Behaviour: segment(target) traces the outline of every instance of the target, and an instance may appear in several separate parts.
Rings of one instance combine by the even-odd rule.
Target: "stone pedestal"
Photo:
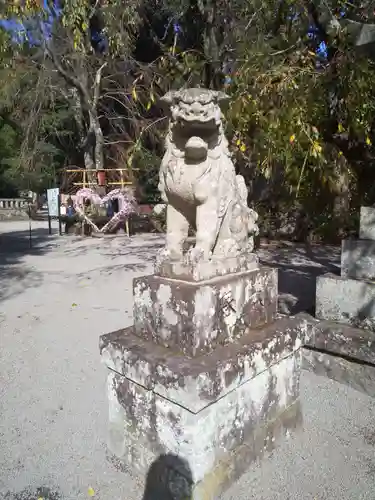
[[[277,273],[275,269],[266,268],[230,274],[200,281],[175,279],[172,264],[168,269],[169,277],[156,275],[134,279],[134,326],[102,336],[100,340],[101,357],[108,368],[109,429],[108,450],[117,465],[131,467],[143,474],[163,456],[170,454],[188,464],[192,499],[214,499],[245,471],[252,460],[260,458],[266,450],[273,448],[281,437],[302,424],[298,398],[301,367],[301,343],[306,334],[307,324],[304,318],[281,318],[276,315],[277,291]]]
[[[256,328],[275,320],[277,309],[277,269],[262,268],[254,271],[233,274],[199,282],[184,281],[154,275],[136,279],[133,284],[134,298],[134,330],[135,334],[165,346],[180,350],[188,355],[194,356],[200,353],[209,352],[217,346],[233,342],[242,335],[248,327]]]
[[[375,241],[375,207],[366,207],[362,206],[360,210],[360,219],[359,238],[366,240],[371,240]]]
[[[316,318],[338,322],[375,331],[375,208],[369,207],[361,207],[359,240],[351,239],[342,241],[341,268],[341,276],[330,274],[319,277],[317,281],[316,298]]]
[[[188,282],[193,281],[198,282],[232,274],[255,270],[259,268],[259,261],[258,256],[254,253],[245,252],[237,256],[224,259],[214,258],[208,262],[186,263],[188,262],[165,261],[157,264],[155,270],[156,274],[163,277],[183,280]]]
[[[347,239],[342,241],[341,266],[341,276],[364,280],[375,280],[375,240]]]

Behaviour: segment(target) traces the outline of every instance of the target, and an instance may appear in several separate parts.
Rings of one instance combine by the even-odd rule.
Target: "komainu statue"
[[[229,154],[228,143],[223,133],[222,118],[222,108],[229,98],[224,93],[205,89],[193,88],[168,92],[161,100],[164,107],[168,110],[170,121],[166,142],[166,151],[160,167],[159,188],[163,201],[167,203],[167,229],[166,246],[158,259],[185,260],[189,262],[207,261],[213,258],[222,259],[253,251],[254,237],[258,230],[256,223],[258,215],[246,205],[248,193],[243,177],[235,174],[235,170]],[[188,235],[189,224],[196,230],[196,245],[189,250],[187,255],[183,257],[183,247]]]

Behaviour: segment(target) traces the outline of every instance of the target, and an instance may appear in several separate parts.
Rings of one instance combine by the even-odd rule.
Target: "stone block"
[[[308,349],[302,349],[302,368],[318,375],[327,377],[337,382],[348,386],[354,389],[366,394],[371,397],[375,398],[375,367],[367,364],[360,364],[339,356]]]
[[[255,271],[234,274],[198,283],[165,278],[154,275],[135,279],[133,284],[134,292],[134,328],[136,334],[146,339],[151,339],[156,343],[179,350],[191,356],[211,351],[215,346],[235,342],[248,327],[256,328],[274,320],[277,312],[277,269],[263,267]]]
[[[249,271],[253,271],[259,268],[259,258],[255,253],[245,252],[240,255],[223,259],[215,258],[209,261],[201,261],[190,263],[179,261],[164,261],[156,264],[155,269],[155,274],[166,278],[179,279],[185,281],[193,281],[197,282],[207,280],[221,276],[225,276],[229,274],[240,273]]]
[[[318,318],[351,325],[357,327],[375,331],[375,283],[370,281],[360,280],[337,276],[333,274],[326,274],[317,278],[316,293],[316,317]]]
[[[331,321],[319,320],[305,314],[298,317],[306,320],[307,329],[306,327],[307,334],[304,341],[304,345],[311,348],[354,360],[361,363],[366,363],[375,365],[375,333],[371,331],[357,328],[344,324],[336,323]]]
[[[344,324],[318,319],[304,313],[296,316],[301,321],[305,321],[305,336],[302,340],[304,345],[302,349],[302,368],[318,375],[327,377],[338,382],[349,386],[372,397],[375,397],[375,333],[371,331],[357,328]]]
[[[131,327],[102,336],[100,342],[101,358],[107,367],[148,390],[152,390],[163,396],[196,413],[260,374],[269,367],[294,354],[300,347],[307,334],[307,323],[304,317],[297,316],[293,318],[282,318],[260,330],[249,330],[235,343],[225,346],[219,346],[214,351],[195,358],[191,358],[138,337]]]
[[[354,239],[346,239],[342,241],[341,264],[341,275],[359,279],[369,279],[367,280],[375,279],[375,241],[362,239],[358,240]]]
[[[368,207],[362,206],[360,210],[360,219],[359,238],[362,239],[375,240],[375,207]]]
[[[173,352],[168,348],[140,339],[129,329],[101,337],[101,351],[102,359],[109,369],[108,383],[109,413],[109,451],[114,454],[118,462],[142,472],[146,471],[159,456],[169,453],[178,456],[189,464],[195,494],[192,498],[211,498],[220,493],[223,486],[229,486],[237,468],[235,457],[248,453],[255,460],[264,452],[268,438],[272,441],[275,420],[287,422],[288,409],[298,401],[301,364],[301,337],[306,336],[306,325],[304,320],[284,318],[257,332],[248,331],[238,343],[218,347],[211,353],[193,359]],[[298,420],[293,412],[292,422]]]

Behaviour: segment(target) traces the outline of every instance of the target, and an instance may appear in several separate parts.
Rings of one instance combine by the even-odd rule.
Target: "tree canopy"
[[[250,200],[265,218],[278,220],[294,211],[307,215],[309,226],[315,234],[322,236],[349,230],[359,205],[375,202],[374,180],[375,56],[375,12],[371,1],[317,0],[157,0],[123,2],[119,0],[70,0],[58,1],[14,0],[1,7],[0,54],[1,85],[0,89],[0,191],[4,193],[26,188],[40,190],[58,181],[60,170],[71,163],[92,170],[127,164],[139,168],[138,181],[142,195],[148,200],[157,201],[157,170],[163,150],[163,139],[166,121],[157,104],[158,98],[169,89],[185,86],[203,86],[225,90],[232,98],[226,124],[236,168],[244,174],[251,191]]]

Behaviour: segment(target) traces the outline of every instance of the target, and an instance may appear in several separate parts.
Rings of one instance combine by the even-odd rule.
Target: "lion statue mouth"
[[[220,131],[214,120],[210,119],[210,120],[202,123],[197,121],[191,122],[187,122],[180,119],[176,128],[175,133],[183,140],[182,148],[185,154],[185,158],[191,161],[204,161],[207,157],[209,150],[217,146],[219,141]]]
[[[215,119],[211,117],[207,120],[207,116],[204,116],[202,122],[196,119],[191,121],[186,121],[185,118],[180,116],[174,127],[173,136],[177,137],[176,141],[184,152],[185,158],[190,161],[195,162],[205,161],[208,155],[210,150],[214,149],[220,142],[220,126],[217,124]]]
[[[185,145],[185,157],[189,159],[197,161],[202,160],[206,160],[208,151],[208,146],[207,142],[198,136],[191,136],[187,141]]]

